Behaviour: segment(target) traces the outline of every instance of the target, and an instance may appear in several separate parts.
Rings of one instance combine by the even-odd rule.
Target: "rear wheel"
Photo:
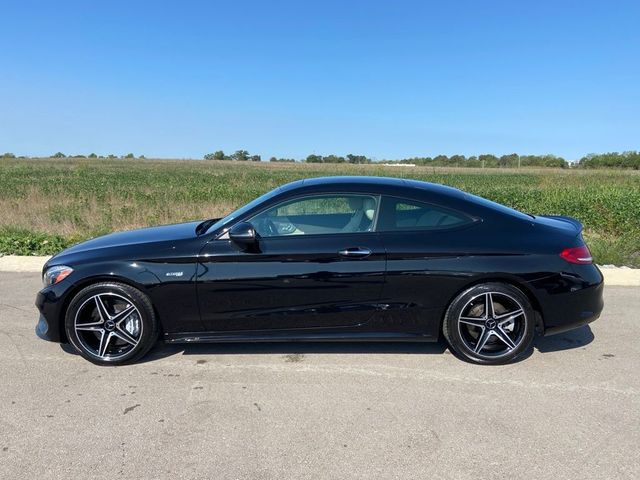
[[[507,284],[497,283],[487,283],[472,287],[456,297],[447,310],[443,324],[443,333],[453,351],[465,360],[481,364],[502,364],[511,362],[524,355],[531,349],[535,332],[534,312],[528,299],[519,289]]]
[[[102,365],[118,365],[132,362],[142,357],[154,344],[158,335],[158,324],[150,301],[146,295],[137,289],[125,284],[111,282],[94,284],[83,289],[73,298],[66,313],[65,322],[66,333],[71,343],[83,357],[94,363]]]

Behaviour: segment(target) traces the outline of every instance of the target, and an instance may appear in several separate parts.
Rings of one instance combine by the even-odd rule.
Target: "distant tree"
[[[88,158],[97,158],[97,155],[94,153],[90,153],[88,156]]]
[[[525,155],[520,157],[520,162],[521,166],[526,167],[545,167],[566,168],[568,165],[564,158],[553,155]]]
[[[125,159],[134,159],[135,157],[133,153],[129,153],[124,156]]]
[[[114,159],[118,158],[117,156],[113,154],[109,154],[106,158],[110,159]]]
[[[323,163],[323,157],[319,155],[311,154],[312,155],[308,155],[305,160],[308,163]]]
[[[66,155],[64,153],[60,152],[57,152],[50,157],[51,158],[66,158]]]
[[[580,168],[625,168],[639,170],[640,168],[640,152],[636,151],[626,151],[621,153],[617,152],[611,152],[600,154],[590,154],[580,159],[579,164]]]
[[[519,155],[515,153],[512,154],[506,155],[501,156],[498,161],[499,166],[503,168],[506,167],[518,167]]]
[[[250,156],[249,160],[255,162],[260,162],[261,160],[261,156],[259,155],[254,155]]]
[[[493,167],[498,166],[498,157],[492,154],[483,154],[478,157],[482,167]]]
[[[445,155],[438,155],[433,158],[433,159],[432,163],[437,166],[447,166],[448,164],[449,158]]]
[[[371,160],[366,157],[367,156],[361,155],[348,154],[346,157],[348,162],[354,164],[360,164],[371,163]]]
[[[478,167],[482,166],[477,156],[471,156],[467,158],[465,163],[464,166],[471,167]]]
[[[145,155],[139,155],[139,157],[137,158],[142,159],[146,159]]]
[[[566,168],[569,166],[567,161],[564,158],[553,155],[545,155],[541,157],[543,162],[543,166],[548,167],[562,168]]]
[[[238,150],[233,154],[231,155],[231,159],[237,161],[248,161],[250,158],[249,152],[245,150]]]
[[[333,155],[323,156],[323,162],[326,163],[345,163],[346,161],[345,157]]]
[[[213,153],[209,153],[205,155],[204,154],[204,159],[207,160],[226,160],[230,159],[230,158],[226,156],[222,150],[220,150]]]
[[[449,164],[452,166],[460,167],[464,167],[466,162],[466,157],[463,155],[454,155],[449,158]]]
[[[16,158],[15,154],[14,154],[10,152],[7,152],[1,155],[2,158],[9,158],[14,159]]]

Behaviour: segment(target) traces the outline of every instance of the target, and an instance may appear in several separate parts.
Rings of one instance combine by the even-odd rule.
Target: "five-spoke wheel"
[[[65,324],[68,338],[81,355],[97,364],[120,364],[135,360],[144,354],[151,347],[157,336],[157,323],[149,299],[140,291],[130,286],[117,283],[100,283],[85,288],[74,297],[67,312]]]
[[[497,283],[489,283],[476,286],[460,294],[452,303],[447,312],[443,326],[443,332],[451,347],[457,354],[470,361],[489,364],[506,363],[528,351],[532,344],[534,333],[534,319],[531,305],[527,298],[521,291],[510,285]]]
[[[109,358],[116,359],[127,354],[132,349],[136,347],[139,342],[143,329],[138,309],[126,298],[115,293],[108,292],[95,295],[87,299],[76,312],[74,327],[78,338],[85,349],[101,359]]]

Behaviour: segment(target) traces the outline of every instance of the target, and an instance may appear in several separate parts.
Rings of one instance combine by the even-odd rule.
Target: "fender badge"
[[[165,276],[170,277],[182,277],[184,273],[185,272],[179,271],[177,272],[167,272],[165,275]]]

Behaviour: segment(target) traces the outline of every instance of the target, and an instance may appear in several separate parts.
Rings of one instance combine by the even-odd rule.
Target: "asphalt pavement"
[[[0,479],[102,478],[269,479],[333,478],[338,479],[627,479],[640,479],[640,287],[606,287],[604,316],[590,326],[552,337],[539,338],[531,356],[513,365],[497,367],[473,366],[456,359],[443,344],[246,344],[167,346],[160,344],[139,364],[118,368],[94,366],[64,346],[39,340],[34,333],[38,313],[32,303],[41,283],[37,273],[0,273]]]

